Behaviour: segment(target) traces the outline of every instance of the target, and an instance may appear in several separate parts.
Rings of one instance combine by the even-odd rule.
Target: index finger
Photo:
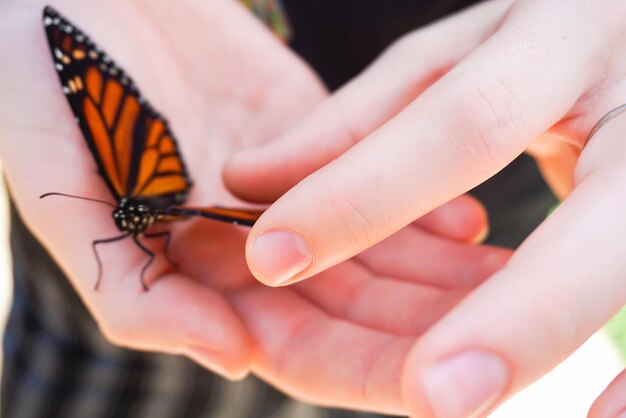
[[[522,152],[532,140],[562,118],[592,84],[602,62],[595,53],[603,48],[601,34],[582,29],[580,24],[585,12],[585,2],[571,3],[572,10],[564,14],[558,1],[537,3],[520,3],[494,35],[396,116],[335,160],[301,182],[273,205],[253,228],[248,241],[247,254],[249,264],[256,277],[267,284],[287,284],[310,276],[352,256],[387,237],[429,210],[477,185],[497,172]]]

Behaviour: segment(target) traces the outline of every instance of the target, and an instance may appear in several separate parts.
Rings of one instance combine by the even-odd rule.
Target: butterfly
[[[130,237],[149,258],[142,269],[140,278],[144,291],[149,289],[143,277],[155,256],[138,238],[164,238],[164,256],[173,264],[168,255],[170,232],[149,232],[156,223],[174,221],[194,216],[251,227],[263,211],[220,207],[183,207],[193,183],[174,136],[167,121],[142,95],[129,75],[120,67],[84,33],[50,6],[45,6],[43,13],[43,21],[53,59],[65,94],[101,175],[116,203],[61,193],[45,193],[41,198],[54,195],[83,199],[108,204],[114,208],[112,215],[115,224],[122,234],[111,238],[94,240],[92,246],[98,266],[98,277],[94,288],[99,289],[102,275],[102,265],[97,249],[98,245],[115,242]]]

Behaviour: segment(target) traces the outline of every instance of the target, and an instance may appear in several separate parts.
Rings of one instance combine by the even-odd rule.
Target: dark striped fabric
[[[363,413],[317,408],[291,400],[254,377],[238,383],[228,382],[180,357],[131,351],[113,346],[106,341],[67,280],[46,252],[27,230],[13,207],[11,213],[11,245],[14,263],[14,288],[13,301],[3,341],[4,354],[0,406],[1,417],[11,418],[50,417],[77,418],[121,417],[154,418],[363,418],[377,416]],[[439,0],[435,1],[401,0],[372,1],[360,0],[282,0],[289,17],[294,49],[305,57],[333,89],[358,72],[388,44],[403,33],[464,6],[472,1]],[[487,201],[492,221],[493,235],[498,243],[516,244],[541,220],[555,200],[542,184],[531,160],[524,157],[476,192]]]

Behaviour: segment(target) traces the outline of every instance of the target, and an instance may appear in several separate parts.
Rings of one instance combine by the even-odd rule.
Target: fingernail
[[[464,418],[471,417],[487,408],[502,394],[509,380],[509,371],[506,363],[497,356],[487,352],[479,351],[468,351],[440,361],[429,367],[422,373],[423,385],[431,407],[437,418]]]
[[[272,285],[277,285],[284,284],[311,265],[312,261],[312,255],[307,244],[302,237],[293,232],[285,230],[273,230],[259,235],[253,243],[251,249],[251,267],[256,277],[264,283]]]

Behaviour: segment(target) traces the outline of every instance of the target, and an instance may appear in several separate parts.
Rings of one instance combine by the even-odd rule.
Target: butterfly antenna
[[[105,204],[114,208],[116,207],[116,206],[109,202],[97,199],[90,198],[72,195],[62,193],[58,193],[52,192],[54,193],[47,193],[40,196],[40,199],[51,196],[60,196],[72,198],[89,201]]]

